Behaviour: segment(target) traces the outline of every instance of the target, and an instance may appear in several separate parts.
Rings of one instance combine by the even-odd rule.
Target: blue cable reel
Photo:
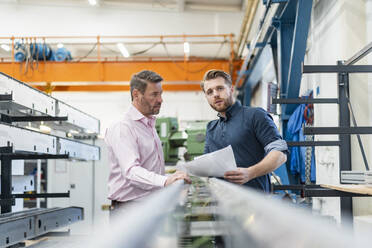
[[[58,48],[57,50],[52,52],[52,56],[51,60],[57,61],[60,62],[64,61],[68,61],[72,60],[72,57],[70,51],[69,52],[66,48],[62,47],[63,48]]]
[[[15,51],[14,58],[16,62],[22,62],[26,60],[26,49],[24,45],[25,44],[22,44],[18,42],[17,42],[14,47]]]
[[[37,43],[31,43],[30,46],[30,53],[33,59],[38,60],[50,60],[51,54],[52,49],[47,44]]]

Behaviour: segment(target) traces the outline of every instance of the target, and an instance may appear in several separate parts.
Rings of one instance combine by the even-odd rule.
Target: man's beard
[[[216,111],[219,112],[226,112],[227,109],[232,105],[233,101],[232,102],[232,97],[228,97],[230,98],[222,99],[220,100],[223,100],[223,106],[219,108],[216,107],[212,104],[209,105]]]
[[[159,114],[160,110],[161,104],[156,105],[152,106],[150,104],[146,99],[142,98],[140,102],[142,107],[146,110],[146,114],[149,115],[155,115]],[[160,107],[158,108],[155,107]]]

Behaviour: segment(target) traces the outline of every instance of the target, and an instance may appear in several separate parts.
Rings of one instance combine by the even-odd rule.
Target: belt
[[[113,200],[111,202],[111,207],[112,209],[116,209],[124,206],[131,202],[132,201],[126,201],[124,202]]]

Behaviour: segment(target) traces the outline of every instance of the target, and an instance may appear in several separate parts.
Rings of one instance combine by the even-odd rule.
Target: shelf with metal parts
[[[12,207],[15,203],[15,199],[24,198],[70,198],[70,192],[56,193],[14,193],[14,177],[12,171],[13,162],[19,160],[33,160],[66,159],[84,161],[95,161],[100,159],[100,148],[68,137],[78,134],[93,139],[99,132],[99,120],[37,90],[32,88],[27,85],[3,74],[0,77],[0,148],[1,170],[1,196],[0,203],[1,207],[0,224],[1,235],[0,246],[8,246],[45,233],[57,228],[68,225],[76,221],[83,220],[83,209],[75,207],[50,209],[44,208],[38,208],[12,213]],[[27,224],[27,230],[13,228],[26,220]],[[48,127],[48,130],[42,129],[41,125]]]
[[[7,75],[0,72],[0,104],[1,122],[16,123],[21,126],[25,126],[29,125],[35,127],[32,123],[47,122],[50,127],[55,130],[59,130],[73,133],[71,134],[90,135],[98,134],[100,127],[100,121],[97,119],[77,109],[34,88]]]

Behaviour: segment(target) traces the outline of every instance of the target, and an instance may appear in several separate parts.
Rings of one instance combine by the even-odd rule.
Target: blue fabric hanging
[[[305,134],[304,136],[302,127],[306,121],[304,117],[304,113],[306,105],[302,104],[298,106],[290,117],[287,126],[287,139],[293,141],[305,141],[306,139]],[[306,151],[306,147],[291,147],[290,150],[291,157],[290,158],[290,172],[294,175],[300,175],[301,182],[305,182],[305,171]],[[311,163],[311,171],[310,179],[312,182],[316,182],[315,163],[315,155],[314,148],[312,152]]]

